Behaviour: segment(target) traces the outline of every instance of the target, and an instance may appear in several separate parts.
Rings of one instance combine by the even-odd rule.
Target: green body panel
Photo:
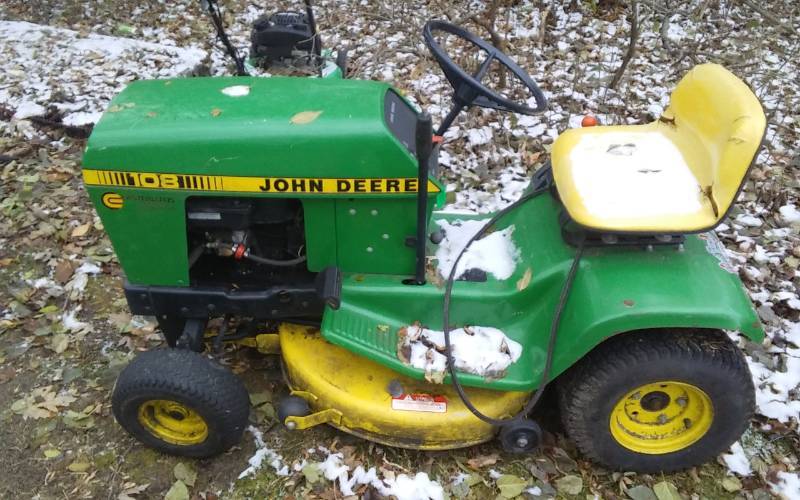
[[[113,100],[89,139],[82,167],[105,172],[142,172],[183,175],[333,179],[417,178],[417,160],[388,130],[384,117],[384,97],[391,87],[380,82],[337,79],[228,77],[138,81],[131,84]],[[405,237],[414,235],[417,196],[413,193],[291,194],[303,201],[309,270],[316,271],[333,264],[344,271],[407,274],[414,272],[414,250],[404,244]],[[129,280],[137,284],[181,286],[189,285],[184,203],[189,196],[287,197],[286,193],[228,192],[90,185],[86,187],[108,232]],[[124,198],[124,208],[112,211],[100,202],[103,193],[115,192]],[[231,97],[221,91],[235,85],[248,85],[250,90],[247,96]],[[320,112],[313,120],[292,123],[293,116],[306,111]],[[429,208],[436,203],[437,192],[429,195]]]
[[[737,275],[725,270],[716,236],[689,235],[682,251],[675,246],[655,248],[650,252],[639,248],[590,248],[586,250],[561,322],[553,363],[552,377],[561,373],[606,338],[626,331],[660,328],[709,328],[739,330],[757,342],[763,335],[759,322]],[[513,240],[521,254],[513,275],[502,282],[490,276],[487,282],[457,282],[454,287],[451,314],[452,327],[476,325],[497,327],[523,345],[523,354],[502,380],[487,381],[478,376],[465,374],[459,378],[465,385],[510,390],[532,389],[539,385],[553,312],[575,251],[563,241],[557,221],[559,205],[549,194],[533,200],[508,216],[501,227],[514,224]],[[422,378],[423,372],[403,364],[396,356],[398,328],[418,322],[433,329],[442,329],[442,288],[430,283],[422,287],[402,285],[402,276],[351,274],[344,280],[341,309],[325,311],[322,332],[328,340],[411,376]],[[525,289],[517,290],[518,283],[528,268],[533,278]],[[434,213],[434,218],[459,219],[465,216]]]
[[[440,280],[431,279],[424,287],[402,284],[414,271],[415,254],[405,241],[416,229],[416,193],[262,192],[257,185],[266,178],[340,179],[415,179],[418,162],[390,131],[384,120],[384,98],[390,86],[377,82],[331,79],[228,77],[135,82],[117,97],[93,131],[82,163],[88,190],[130,282],[144,285],[189,286],[185,204],[191,196],[292,197],[303,202],[309,270],[316,271],[336,265],[344,274],[340,309],[325,309],[321,331],[328,340],[412,377],[423,378],[423,372],[401,364],[396,355],[398,329],[416,322],[441,330],[443,289]],[[724,253],[714,235],[691,235],[682,248],[673,246],[653,248],[587,248],[562,318],[551,377],[561,373],[607,337],[632,330],[668,328],[707,328],[739,330],[757,342],[764,335],[738,276],[727,270]],[[502,226],[514,224],[513,240],[521,255],[510,279],[455,283],[451,311],[452,326],[477,325],[497,327],[523,345],[523,354],[502,379],[487,381],[473,375],[462,375],[463,384],[506,390],[529,390],[539,385],[553,312],[575,252],[564,242],[558,222],[560,204],[548,194],[532,200],[507,216]],[[214,190],[204,185],[166,186],[161,176],[208,176],[209,187],[225,176],[237,189]],[[140,173],[157,174],[157,187],[119,181],[97,181]],[[235,85],[249,85],[248,96],[229,97],[221,89]],[[429,196],[429,211],[444,194],[438,181]],[[106,206],[102,198],[110,192],[122,198],[122,206]],[[293,116],[306,111],[320,112],[312,118],[293,122]],[[434,229],[436,220],[468,217],[435,213],[430,226]],[[242,177],[258,183],[243,188]],[[528,269],[532,278],[526,285],[522,279]]]

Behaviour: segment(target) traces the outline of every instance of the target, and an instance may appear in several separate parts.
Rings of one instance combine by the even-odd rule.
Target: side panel
[[[338,199],[336,203],[337,261],[341,271],[348,272],[402,275],[410,275],[414,273],[415,259],[415,249],[404,244],[406,237],[413,237],[416,233],[416,224],[415,217],[409,217],[409,214],[416,214],[416,199],[377,200],[373,199]],[[434,201],[431,196],[429,207],[433,205]]]
[[[86,187],[113,245],[115,252],[129,280],[137,284],[175,286],[189,286],[188,257],[185,218],[185,200],[192,192],[124,188]],[[109,208],[103,201],[104,195],[117,195],[122,199],[115,208]]]
[[[335,266],[337,261],[335,207],[336,203],[335,199],[302,199],[305,223],[305,234],[308,260],[307,264],[309,271],[318,272],[329,266]]]
[[[634,330],[668,328],[712,328],[738,330],[757,341],[763,336],[757,317],[737,275],[732,273],[716,237],[689,235],[684,248],[664,247],[649,251],[639,248],[591,248],[586,251],[560,326],[551,377],[557,376],[609,336]],[[510,390],[527,390],[537,386],[541,378],[553,312],[574,255],[574,249],[564,243],[557,222],[558,203],[550,197],[541,197],[525,205],[508,218],[507,224],[514,224],[513,241],[521,253],[513,276],[501,282],[490,277],[486,282],[459,282],[455,283],[450,315],[452,326],[477,325],[497,327],[523,345],[523,354],[502,379],[488,382],[473,374],[459,377],[465,385]],[[401,363],[396,355],[397,330],[416,321],[432,329],[442,330],[442,287],[433,281],[423,286],[404,286],[401,277],[369,275],[350,276],[343,281],[342,306],[338,311],[326,310],[322,327],[323,335],[330,341],[413,377],[422,378],[424,373]],[[446,215],[451,219],[464,216]],[[528,271],[530,280],[523,279]]]

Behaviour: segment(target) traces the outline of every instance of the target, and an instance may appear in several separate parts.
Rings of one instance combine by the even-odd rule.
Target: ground
[[[434,496],[440,486],[451,497],[659,498],[759,498],[800,496],[798,416],[800,412],[800,329],[798,325],[800,242],[798,147],[800,88],[797,81],[800,7],[790,0],[676,3],[596,1],[553,2],[505,1],[495,3],[320,1],[316,14],[327,46],[349,46],[353,76],[391,81],[436,118],[447,112],[448,85],[421,43],[420,28],[426,18],[450,18],[499,43],[541,84],[551,102],[548,111],[536,118],[471,110],[450,130],[442,160],[451,208],[488,212],[518,197],[532,171],[544,164],[554,136],[590,112],[603,123],[641,123],[656,119],[667,103],[669,91],[685,71],[697,62],[719,61],[745,80],[762,100],[770,123],[763,149],[734,211],[717,232],[754,302],[769,336],[761,346],[741,340],[757,387],[757,414],[741,441],[716,461],[677,474],[658,475],[607,472],[586,461],[564,436],[554,417],[545,414],[546,442],[540,452],[524,457],[505,455],[495,443],[447,453],[412,452],[371,444],[324,427],[301,433],[291,433],[274,424],[273,402],[283,389],[275,361],[245,349],[230,349],[224,360],[246,380],[253,405],[252,426],[241,445],[216,459],[193,461],[160,455],[138,444],[116,424],[110,412],[110,393],[117,373],[139,351],[162,344],[156,328],[146,318],[130,317],[121,293],[122,270],[80,183],[80,159],[87,131],[114,93],[131,79],[181,74],[225,74],[231,71],[197,2],[155,2],[50,0],[31,2],[12,0],[0,5],[0,264],[0,467],[0,497],[17,498],[341,498],[358,465],[375,468],[384,485],[397,485],[412,476]],[[248,25],[260,12],[254,3],[233,0],[223,3],[233,42],[244,51]],[[624,72],[617,72],[628,52],[633,17],[638,27],[635,48]],[[354,484],[353,493],[369,499],[380,497],[374,486]],[[252,458],[268,458],[247,477],[237,479]],[[41,26],[73,30],[41,34]],[[27,21],[40,26],[8,24],[4,21]]]

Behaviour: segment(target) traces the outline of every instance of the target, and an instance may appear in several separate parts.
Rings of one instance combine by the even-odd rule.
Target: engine
[[[306,264],[304,225],[302,205],[298,199],[280,199],[217,197],[202,197],[197,196],[186,199],[186,221],[189,256],[189,278],[193,286],[225,286],[243,290],[263,288],[267,283],[281,283],[296,281],[306,274]]]

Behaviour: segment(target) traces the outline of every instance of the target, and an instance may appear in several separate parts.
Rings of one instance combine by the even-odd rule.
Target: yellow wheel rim
[[[712,402],[705,392],[693,385],[674,381],[662,381],[641,386],[629,392],[616,403],[610,415],[610,430],[612,435],[619,444],[635,452],[646,454],[662,454],[674,452],[686,448],[701,439],[710,428],[714,418]]]
[[[140,405],[138,413],[138,419],[141,425],[154,436],[165,442],[177,445],[191,445],[202,443],[208,437],[208,427],[204,419],[195,411],[187,406],[175,401],[165,400],[148,400]]]

